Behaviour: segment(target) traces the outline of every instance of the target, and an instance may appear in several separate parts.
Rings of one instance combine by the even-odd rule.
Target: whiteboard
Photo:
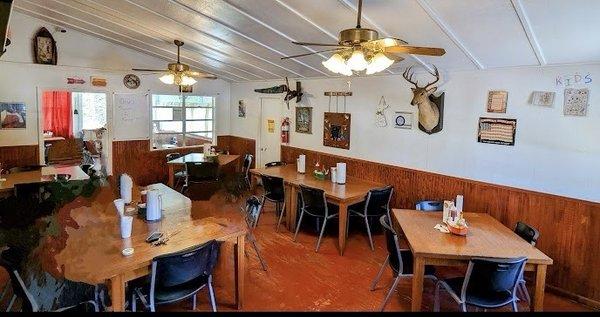
[[[149,101],[147,93],[113,93],[113,139],[117,141],[132,140],[145,140],[149,139],[150,135]]]

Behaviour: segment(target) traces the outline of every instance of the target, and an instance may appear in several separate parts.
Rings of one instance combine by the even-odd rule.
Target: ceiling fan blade
[[[307,56],[325,52],[333,52],[342,51],[346,49],[347,48],[337,48],[333,49],[330,49],[324,50],[308,53],[296,55],[288,56],[280,58],[282,59],[282,60],[294,58]]]
[[[151,72],[140,74],[141,76],[154,75],[159,74],[163,74],[167,73],[164,71],[160,71],[162,72]]]
[[[423,47],[410,46],[406,45],[398,46],[385,47],[385,51],[389,53],[400,53],[409,54],[422,55],[437,56],[441,56],[445,54],[445,50],[441,48]]]
[[[164,70],[148,69],[140,69],[134,68],[131,70],[136,71],[153,72],[167,72],[170,70],[166,70],[162,69]]]
[[[202,72],[194,71],[186,71],[186,74],[190,76],[195,77],[207,79],[217,79],[217,77],[216,75]]]
[[[405,58],[401,56],[391,53],[389,53],[385,52],[384,55],[388,58],[395,61],[396,63],[405,60]]]
[[[300,42],[292,41],[293,44],[305,46],[321,46],[340,47],[345,47],[345,46],[338,44],[332,44],[316,43],[304,42]]]

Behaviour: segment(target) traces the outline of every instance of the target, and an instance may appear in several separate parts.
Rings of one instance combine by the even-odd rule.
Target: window
[[[152,145],[153,149],[161,149],[200,145],[206,143],[213,143],[214,127],[214,114],[215,98],[206,96],[168,95],[152,95],[152,130],[153,134]]]

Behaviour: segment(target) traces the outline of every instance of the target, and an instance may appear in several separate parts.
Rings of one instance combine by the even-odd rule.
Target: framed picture
[[[408,129],[412,129],[413,123],[413,112],[398,111],[396,112],[395,113],[395,119],[394,126],[395,128]]]
[[[487,112],[492,113],[506,113],[507,108],[508,92],[506,91],[489,91],[488,95],[487,106]]]
[[[548,107],[552,107],[554,103],[555,92],[538,91],[534,91],[532,95],[532,104],[534,105]]]
[[[515,142],[517,119],[486,118],[482,117],[479,119],[478,142],[501,145],[514,146]]]
[[[565,116],[586,116],[588,107],[589,97],[590,91],[586,88],[582,89],[568,88],[564,90],[564,99],[563,112]]]
[[[312,134],[312,107],[296,107],[296,132],[301,133]]]
[[[324,146],[346,149],[349,149],[350,143],[351,114],[347,113],[339,113],[325,112],[324,117],[324,131],[323,142]]]
[[[247,117],[246,116],[246,106],[244,101],[243,100],[239,100],[238,103],[238,117],[243,118]]]
[[[182,85],[181,85],[177,87],[179,87],[179,92],[182,93],[193,93],[193,86],[191,85],[186,86]]]
[[[15,103],[0,102],[0,129],[26,129],[26,104],[22,103],[15,102]]]
[[[34,37],[34,50],[35,62],[38,64],[44,64],[57,65],[57,52],[56,43],[51,34],[46,28],[42,27]]]

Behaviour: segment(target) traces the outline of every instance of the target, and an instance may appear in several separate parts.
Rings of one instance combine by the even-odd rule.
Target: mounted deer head
[[[440,109],[430,98],[431,94],[437,90],[437,87],[433,86],[435,84],[439,81],[440,77],[438,69],[434,66],[435,73],[433,74],[436,78],[435,80],[422,87],[419,86],[418,81],[413,80],[413,75],[412,66],[405,70],[403,77],[410,83],[414,85],[414,88],[411,88],[413,95],[411,105],[419,107],[419,122],[426,132],[430,134],[433,133],[433,129],[437,127],[440,122]]]

